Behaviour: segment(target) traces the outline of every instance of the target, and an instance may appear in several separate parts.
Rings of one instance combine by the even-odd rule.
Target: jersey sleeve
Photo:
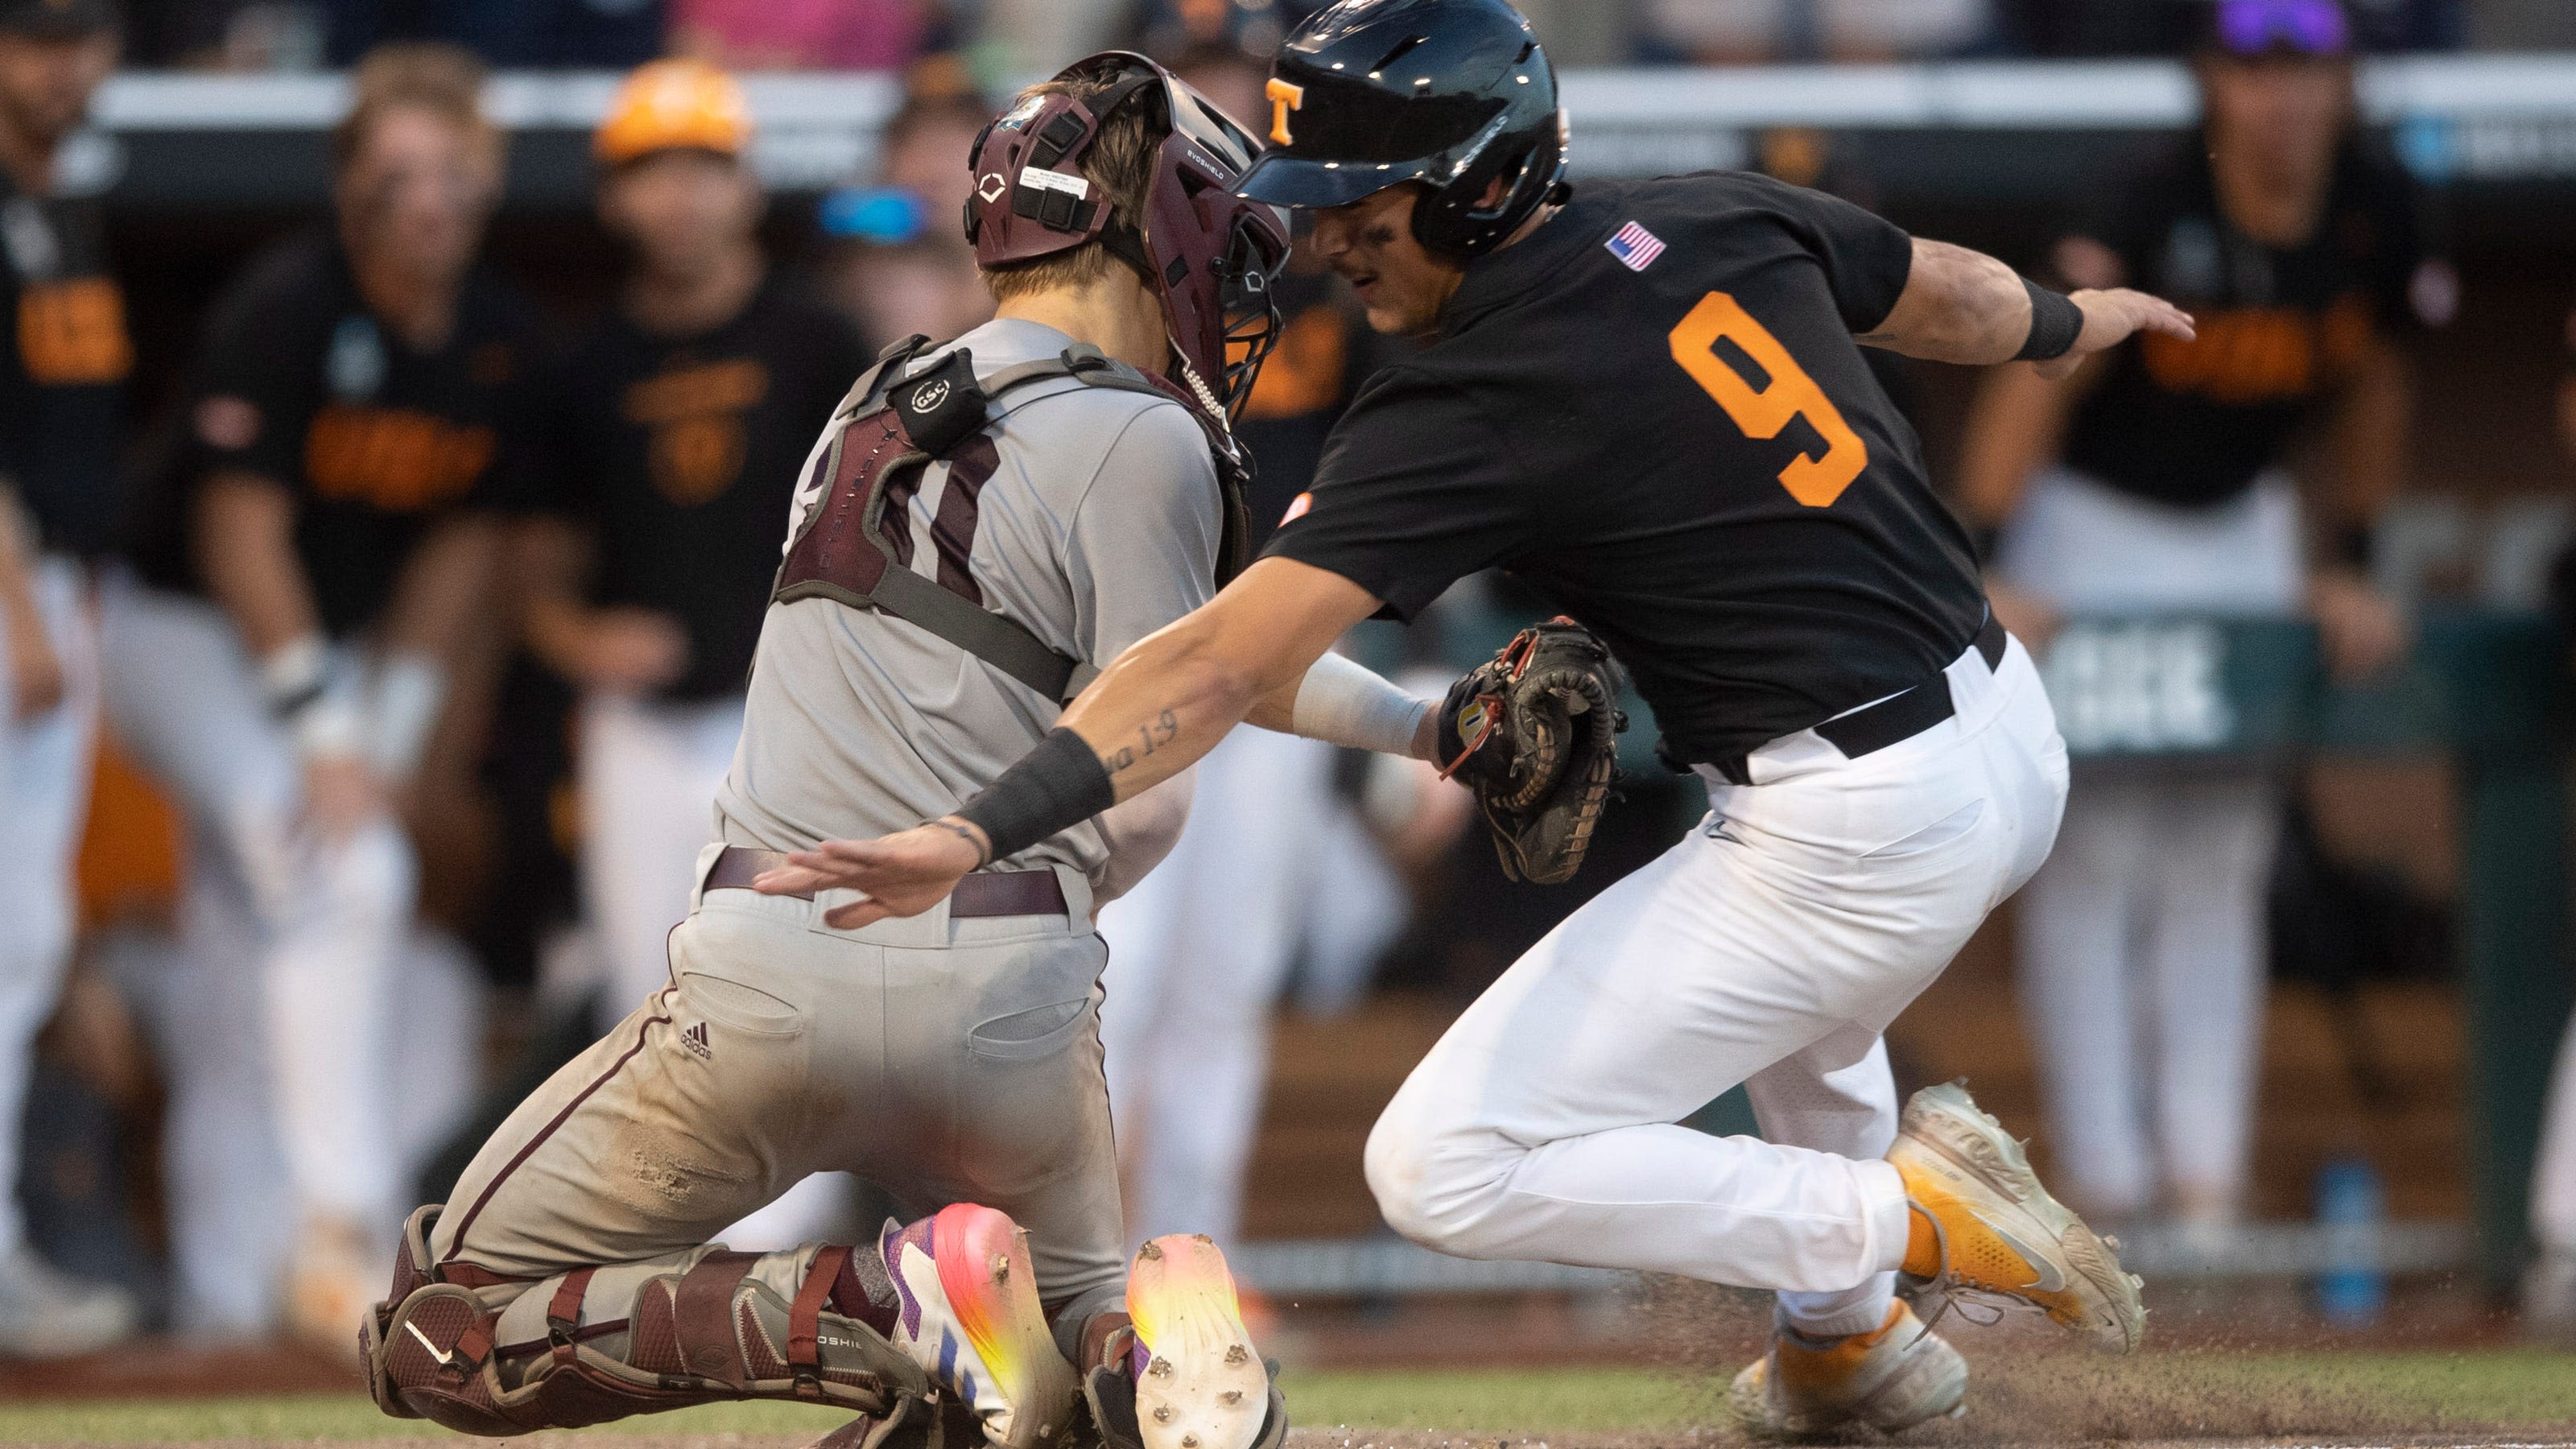
[[[1131,644],[1199,607],[1212,596],[1221,526],[1217,483],[1205,436],[1178,404],[1156,404],[1140,410],[1115,437],[1074,512],[1067,539],[1065,561],[1076,612],[1075,640],[1085,660],[1103,667]]]
[[[256,286],[229,297],[210,320],[197,358],[189,431],[201,472],[234,471],[252,473],[293,489],[301,475],[300,449],[310,414],[319,402],[318,345],[306,337],[310,320],[288,295]]]
[[[1301,497],[1264,552],[1337,573],[1365,589],[1398,618],[1410,619],[1459,578],[1508,561],[1529,549],[1545,518],[1507,447],[1472,399],[1455,387],[1399,365],[1372,378],[1336,425],[1326,445],[1311,492]]]
[[[580,387],[581,372],[578,354],[542,360],[525,386],[506,390],[502,397],[498,422],[502,448],[480,497],[484,506],[513,514],[549,514],[581,519],[588,514],[596,499],[593,447],[587,445]]]
[[[1909,233],[1864,208],[1823,192],[1764,179],[1763,183],[1774,206],[1821,266],[1846,326],[1854,335],[1874,331],[1893,311],[1911,276],[1913,243]]]

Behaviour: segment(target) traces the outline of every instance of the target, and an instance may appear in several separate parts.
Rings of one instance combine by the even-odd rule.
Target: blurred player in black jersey
[[[132,360],[120,292],[108,269],[96,205],[55,195],[60,148],[114,64],[119,48],[116,11],[106,0],[0,0],[0,1357],[52,1357],[94,1349],[132,1331],[136,1307],[122,1292],[66,1279],[28,1247],[17,1197],[20,1123],[35,1035],[52,1010],[70,958],[76,914],[72,864],[85,814],[97,662],[88,599],[88,565],[104,546],[118,507],[112,486],[122,434],[122,391]]]
[[[473,1040],[455,999],[463,963],[413,941],[418,858],[398,816],[470,631],[488,625],[497,532],[484,513],[525,456],[513,403],[535,364],[531,313],[474,259],[502,181],[502,138],[479,110],[480,68],[461,52],[419,45],[380,49],[357,70],[354,107],[335,134],[334,225],[280,244],[258,258],[213,307],[186,395],[185,436],[147,499],[135,554],[143,585],[110,592],[103,623],[108,711],[118,734],[179,799],[199,840],[186,920],[195,982],[163,1016],[174,1096],[170,1158],[183,1324],[210,1332],[264,1330],[286,1283],[286,1317],[316,1341],[338,1349],[392,1247],[383,1237],[443,1103],[469,1091]]]
[[[2015,370],[1993,376],[1971,419],[1961,492],[1973,517],[2002,531],[1994,562],[1997,611],[2027,638],[2043,642],[2060,612],[2312,615],[2329,661],[2346,678],[2374,672],[2403,648],[2402,627],[2369,578],[2371,523],[2403,479],[2412,396],[2401,344],[2424,321],[2448,318],[2454,283],[2428,251],[2409,181],[2354,134],[2349,18],[2336,0],[2226,0],[2187,7],[2206,123],[2162,160],[2104,190],[2098,214],[2058,246],[2059,267],[2078,284],[2146,286],[2194,310],[2197,339],[2141,338],[2058,384]],[[2080,772],[2056,853],[2024,897],[2017,941],[2060,1170],[2084,1209],[2115,1219],[2160,1211],[2215,1231],[2244,1210],[2265,972],[2265,888],[2279,807],[2260,766],[2228,762],[2180,767],[2105,766]]]
[[[1721,173],[1564,187],[1564,126],[1551,69],[1523,19],[1501,0],[1345,0],[1292,34],[1269,82],[1271,148],[1240,186],[1247,197],[1313,209],[1312,248],[1353,284],[1374,328],[1431,340],[1369,381],[1336,426],[1313,485],[1255,564],[1205,606],[1112,660],[1034,752],[948,818],[874,841],[829,841],[762,880],[766,890],[844,886],[865,894],[827,915],[841,927],[932,908],[959,879],[1183,770],[1247,715],[1303,721],[1300,675],[1347,627],[1383,609],[1409,618],[1466,573],[1505,567],[1606,639],[1655,713],[1664,756],[1705,778],[1713,812],[1685,841],[1580,907],[1471,1006],[1409,1078],[1371,1134],[1365,1167],[1382,1212],[1407,1237],[1450,1253],[1657,1271],[1779,1291],[1781,1331],[1732,1396],[1748,1430],[1783,1437],[1900,1428],[1959,1410],[1966,1367],[1893,1296],[1900,1272],[1931,1288],[2014,1296],[2114,1352],[2137,1345],[2143,1309],[2113,1249],[2049,1197],[2013,1141],[1954,1085],[1919,1092],[1900,1117],[1881,1032],[2048,853],[2064,796],[2066,757],[2031,659],[1989,616],[1967,536],[1929,489],[1916,436],[1863,361],[1864,344],[1967,365],[2031,359],[2059,372],[2144,330],[2188,339],[2188,317],[2136,291],[2046,292],[1981,254],[1914,238],[1851,204],[1752,175]],[[1439,711],[1353,722],[1351,743],[1433,759],[1444,730]],[[1714,1138],[1675,1124],[1737,1083],[1747,1087],[1765,1137]]]
[[[605,950],[611,1020],[668,983],[667,935],[687,913],[699,853],[710,837],[714,796],[734,758],[751,664],[801,463],[817,431],[870,358],[849,321],[769,271],[755,235],[765,199],[743,156],[753,128],[739,85],[704,63],[675,59],[645,66],[628,79],[595,137],[601,219],[634,258],[617,303],[548,379],[544,423],[549,443],[518,549],[530,644],[547,663],[586,692],[580,741],[583,882],[589,915]],[[792,1192],[725,1240],[744,1249],[786,1246],[819,1235],[805,1212],[820,1187]]]

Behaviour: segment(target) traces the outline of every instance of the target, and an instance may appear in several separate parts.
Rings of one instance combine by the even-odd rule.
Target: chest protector
[[[1057,653],[1020,622],[986,608],[961,568],[934,580],[910,568],[906,511],[928,465],[958,453],[992,426],[991,404],[1032,383],[1069,379],[1087,386],[1148,394],[1180,403],[1203,428],[1217,475],[1223,530],[1214,584],[1221,589],[1248,561],[1249,523],[1244,494],[1250,463],[1230,435],[1177,389],[1109,359],[1089,344],[1076,344],[1057,356],[1008,368],[978,383],[968,350],[956,349],[936,364],[907,375],[906,366],[929,342],[918,334],[889,348],[854,387],[833,421],[837,431],[821,464],[825,493],[809,510],[775,579],[773,604],[823,596],[852,608],[880,610],[918,625],[1051,699],[1069,703],[1099,672],[1098,664]],[[888,527],[904,530],[904,543],[889,542]]]

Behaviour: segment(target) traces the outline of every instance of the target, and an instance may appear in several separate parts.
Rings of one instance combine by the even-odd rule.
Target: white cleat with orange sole
[[[995,1449],[1039,1449],[1063,1442],[1078,1390],[1072,1367],[1057,1347],[1039,1299],[1026,1233],[1005,1213],[975,1204],[955,1204],[910,1225],[887,1224],[878,1245],[901,1302],[892,1340],[977,1419]]]
[[[1145,1243],[1131,1267],[1126,1302],[1136,1340],[1130,1367],[1135,1386],[1136,1430],[1145,1449],[1247,1449],[1284,1431],[1284,1413],[1273,1427],[1273,1394],[1268,1371],[1246,1330],[1235,1286],[1220,1249],[1204,1235],[1169,1235]]]

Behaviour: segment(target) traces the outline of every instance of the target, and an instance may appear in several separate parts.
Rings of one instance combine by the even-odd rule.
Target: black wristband
[[[1002,860],[1111,808],[1116,802],[1112,779],[1092,749],[1075,731],[1059,727],[1050,731],[1037,746],[990,785],[952,813],[982,830],[991,843],[988,861]]]
[[[2084,325],[2084,311],[2066,295],[2047,289],[2025,278],[2024,285],[2032,306],[2031,330],[2014,361],[2046,361],[2064,356],[2075,345]]]

